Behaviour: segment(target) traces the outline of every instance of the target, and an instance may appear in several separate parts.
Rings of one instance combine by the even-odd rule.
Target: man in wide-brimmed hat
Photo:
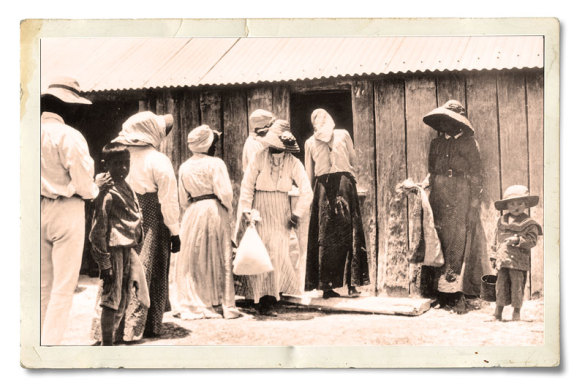
[[[81,96],[79,84],[75,79],[68,77],[60,77],[53,80],[46,91],[41,94],[41,329],[41,345],[59,345],[65,329],[81,265],[85,234],[85,205],[83,200],[94,199],[100,192],[94,181],[94,162],[89,153],[87,142],[81,133],[69,125],[76,121],[78,109],[83,106],[89,106],[91,102]]]

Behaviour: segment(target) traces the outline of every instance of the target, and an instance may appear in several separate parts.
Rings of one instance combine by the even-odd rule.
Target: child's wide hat
[[[504,193],[502,200],[495,201],[494,205],[497,210],[501,211],[507,209],[507,204],[514,200],[523,200],[527,208],[532,207],[538,204],[539,200],[539,196],[531,195],[530,196],[528,188],[522,185],[514,185],[507,188]]]
[[[441,132],[446,132],[445,129],[457,130],[461,129],[471,134],[474,134],[474,129],[467,117],[467,114],[465,109],[459,101],[454,100],[450,100],[443,105],[431,111],[423,117],[423,122],[431,127],[435,130]]]

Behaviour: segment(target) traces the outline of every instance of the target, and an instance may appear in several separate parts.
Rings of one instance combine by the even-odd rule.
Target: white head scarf
[[[262,129],[267,127],[274,122],[275,119],[273,114],[271,112],[261,109],[253,111],[249,118],[251,129],[255,131],[257,129]]]
[[[312,125],[314,129],[314,137],[318,140],[327,143],[332,139],[335,124],[332,118],[326,110],[320,108],[313,111],[311,115],[311,119]]]
[[[157,115],[149,111],[144,111],[136,114],[127,119],[122,125],[122,129],[117,138],[111,141],[132,146],[143,146],[150,145],[157,148],[166,136],[167,128],[172,127],[172,115]]]
[[[214,138],[214,131],[207,125],[204,124],[193,129],[188,135],[187,141],[189,150],[193,153],[206,153],[209,149],[213,142]]]

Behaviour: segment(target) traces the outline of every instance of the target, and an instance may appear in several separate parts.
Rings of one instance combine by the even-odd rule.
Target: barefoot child
[[[126,147],[120,144],[110,143],[103,148],[102,155],[106,170],[113,180],[113,186],[106,190],[102,191],[95,201],[95,211],[89,238],[92,246],[92,254],[100,269],[100,277],[103,281],[103,285],[100,304],[102,308],[101,320],[102,346],[113,346],[113,337],[124,316],[129,301],[132,275],[132,265],[140,262],[131,259],[136,255],[133,248],[140,243],[142,239],[141,213],[137,197],[125,180],[128,174],[130,165],[130,154]]]
[[[491,263],[498,271],[496,286],[496,310],[494,315],[496,320],[502,320],[502,312],[505,305],[511,304],[514,308],[512,320],[516,321],[520,320],[520,310],[522,305],[527,272],[530,268],[530,249],[537,244],[538,235],[542,235],[542,230],[539,224],[525,213],[525,209],[537,205],[539,196],[530,196],[527,187],[519,185],[509,186],[505,192],[502,200],[495,201],[495,208],[500,211],[508,211],[499,218],[495,234],[495,240],[492,248]]]

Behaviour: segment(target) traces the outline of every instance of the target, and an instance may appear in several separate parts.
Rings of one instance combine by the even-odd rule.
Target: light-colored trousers
[[[41,339],[41,345],[59,345],[68,324],[68,319],[74,293],[78,280],[82,257],[85,233],[85,218],[84,201],[76,197],[54,200],[41,197]]]

